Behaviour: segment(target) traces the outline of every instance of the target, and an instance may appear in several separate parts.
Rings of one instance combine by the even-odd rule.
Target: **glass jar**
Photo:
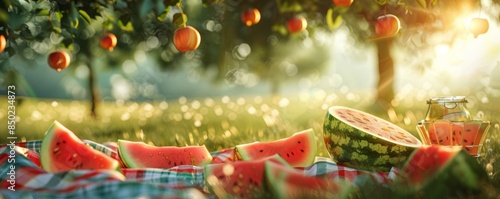
[[[450,96],[446,97],[436,97],[432,98],[427,101],[428,109],[425,117],[425,121],[447,120],[452,122],[465,121],[471,120],[471,116],[469,112],[466,107],[467,100],[465,96]]]
[[[417,123],[417,130],[423,144],[428,145],[460,146],[472,155],[472,156],[479,157],[479,152],[490,126],[490,121],[485,121],[472,119],[472,117],[466,107],[467,99],[463,96],[450,96],[446,97],[435,97],[427,100],[428,108],[425,118]]]

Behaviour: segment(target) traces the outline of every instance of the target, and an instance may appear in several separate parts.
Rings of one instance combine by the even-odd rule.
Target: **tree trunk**
[[[91,67],[91,63],[89,63],[87,64],[89,71],[89,76],[88,83],[91,100],[91,102],[90,113],[93,118],[97,118],[97,112],[96,110],[97,104],[99,100],[98,91],[95,85],[95,73],[92,66]],[[91,62],[90,60],[89,58],[89,62]]]
[[[393,59],[391,53],[391,48],[393,39],[391,37],[386,39],[379,40],[376,42],[378,61],[378,72],[379,78],[377,86],[376,102],[385,107],[390,104],[394,97],[394,90],[393,86],[394,82],[394,64]]]

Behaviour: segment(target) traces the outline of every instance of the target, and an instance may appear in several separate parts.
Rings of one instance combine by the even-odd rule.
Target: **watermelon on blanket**
[[[310,176],[305,175],[303,171],[288,167],[284,165],[271,162],[266,162],[265,167],[265,171],[266,183],[273,197],[272,198],[286,199],[291,198],[346,198],[345,194],[350,193],[350,188],[344,183],[340,181],[334,181],[326,177]]]
[[[316,139],[314,133],[312,129],[308,129],[303,131],[295,133],[292,136],[273,141],[267,142],[255,142],[246,144],[236,145],[236,159],[247,160],[252,160],[270,156],[278,154],[292,166],[295,167],[305,167],[311,165],[314,161],[317,152],[317,148]]]
[[[323,128],[325,145],[332,158],[339,164],[358,169],[373,171],[388,171],[394,166],[399,167],[406,161],[411,152],[423,145],[415,136],[403,129],[383,119],[365,112],[346,107],[338,106],[330,107],[326,115]]]
[[[204,166],[204,171],[205,181],[210,190],[220,198],[229,198],[233,197],[240,198],[267,198],[263,183],[264,179],[264,168],[266,162],[272,162],[276,164],[282,165],[286,168],[292,168],[283,158],[277,154],[256,160],[240,161],[226,163],[212,164]]]
[[[438,145],[422,146],[412,153],[409,159],[404,166],[395,182],[399,186],[397,190],[408,190],[407,194],[412,195],[417,193],[424,198],[447,198],[454,195],[466,194],[470,194],[478,190],[481,181],[487,182],[488,177],[484,169],[478,163],[476,159],[470,155],[459,146],[454,147]]]
[[[184,147],[168,146],[157,147],[155,146],[149,145],[143,142],[135,142],[123,140],[118,140],[118,152],[121,158],[128,168],[169,168],[182,165],[188,165],[201,166],[212,161],[212,156],[204,145],[200,146],[188,146]]]
[[[43,169],[49,172],[56,172],[67,171],[75,169],[106,169],[119,170],[120,165],[118,161],[86,144],[81,140],[71,131],[57,121],[56,120],[50,128],[49,128],[44,137],[41,146],[40,153],[41,165]]]

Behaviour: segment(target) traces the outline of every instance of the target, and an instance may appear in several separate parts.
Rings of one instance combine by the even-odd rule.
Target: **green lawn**
[[[333,94],[320,93],[299,93],[295,95],[281,96],[230,96],[211,98],[187,99],[182,97],[176,100],[166,101],[118,102],[101,102],[98,107],[98,118],[91,118],[89,112],[89,101],[70,101],[50,99],[25,99],[17,98],[16,110],[17,120],[16,135],[20,141],[42,139],[45,132],[54,120],[58,120],[82,139],[92,140],[98,142],[115,142],[119,139],[142,141],[156,145],[175,145],[179,146],[194,145],[206,145],[209,150],[213,151],[234,146],[238,144],[256,141],[268,141],[286,137],[297,131],[311,128],[315,131],[319,145],[319,156],[328,156],[321,138],[323,121],[327,108],[333,105],[343,105],[369,112],[392,122],[402,127],[417,136],[415,126],[419,120],[423,119],[427,106],[425,100],[402,100],[394,109],[387,112],[371,104],[369,100],[354,96],[341,96]],[[477,160],[484,166],[491,162],[492,167],[491,176],[496,185],[500,184],[497,173],[500,168],[498,159],[500,143],[498,117],[500,108],[491,104],[482,104],[469,107],[470,111],[476,115],[480,115],[493,123],[485,146],[481,152],[483,156]],[[0,102],[0,120],[5,121],[7,117],[7,102],[3,96]],[[6,131],[1,129],[2,135],[6,135]],[[4,138],[0,138],[1,143],[6,142]]]

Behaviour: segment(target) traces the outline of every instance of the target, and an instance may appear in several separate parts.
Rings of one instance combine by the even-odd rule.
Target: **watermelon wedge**
[[[324,177],[310,176],[304,175],[303,171],[288,167],[286,165],[278,164],[271,162],[266,162],[265,167],[266,185],[267,183],[268,189],[272,194],[272,198],[286,199],[291,198],[346,198],[346,194],[350,193],[350,189],[346,184],[339,181],[337,182]]]
[[[254,160],[278,154],[292,166],[295,167],[305,167],[310,165],[314,162],[317,151],[316,139],[312,129],[308,129],[293,134],[289,137],[269,142],[256,142],[238,145],[236,147],[236,160]]]
[[[325,117],[323,129],[324,142],[331,157],[336,163],[361,170],[376,171],[390,171],[392,167],[398,167],[402,166],[412,152],[422,144],[415,136],[398,126],[378,117],[362,111],[342,106],[331,106]]]
[[[234,197],[239,198],[268,198],[265,188],[263,184],[264,180],[264,170],[266,162],[272,162],[276,164],[282,165],[286,168],[292,168],[283,158],[276,154],[268,157],[255,160],[239,161],[227,163],[211,164],[205,166],[204,169],[205,182],[211,192],[215,194],[219,198],[230,198]]]
[[[75,169],[104,169],[119,170],[120,166],[118,161],[86,144],[81,140],[71,131],[57,121],[49,128],[44,137],[41,145],[40,154],[41,167],[48,172],[56,172],[67,171]]]
[[[143,142],[135,142],[123,140],[118,140],[118,152],[120,157],[127,167],[132,168],[171,168],[176,166],[187,165],[201,166],[212,161],[212,156],[204,145],[200,146],[188,146],[184,147],[168,146],[157,147],[155,146],[149,145]]]
[[[479,186],[482,181],[485,182],[489,179],[486,172],[478,163],[476,159],[468,154],[464,149],[463,151],[459,145],[454,147],[438,145],[431,145],[422,147],[413,152],[401,171],[399,176],[395,181],[395,185],[397,185],[399,190],[407,190],[406,194],[413,195],[417,193],[423,198],[448,198],[462,194],[467,195],[473,194],[479,190]]]

